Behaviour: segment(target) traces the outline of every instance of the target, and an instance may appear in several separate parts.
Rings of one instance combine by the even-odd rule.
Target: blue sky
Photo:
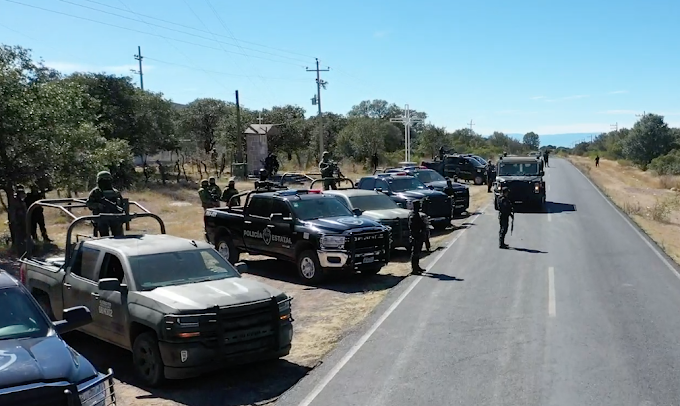
[[[133,56],[140,45],[144,56],[144,88],[161,92],[178,103],[185,103],[202,96],[232,100],[238,88],[242,105],[255,109],[284,104],[299,104],[314,113],[310,100],[316,90],[313,74],[304,70],[313,67],[315,56],[331,71],[322,74],[329,87],[322,94],[323,110],[345,113],[360,100],[379,98],[427,112],[432,123],[452,129],[462,128],[473,119],[475,131],[486,135],[492,132],[553,134],[609,131],[610,125],[631,126],[643,111],[665,114],[669,124],[680,126],[679,70],[680,64],[680,1],[582,0],[558,1],[539,0],[433,1],[408,2],[403,0],[322,2],[306,0],[273,1],[189,0],[0,0],[0,43],[25,45],[50,65],[63,71],[90,70],[124,74],[137,67]],[[56,11],[62,14],[31,8],[19,3]]]

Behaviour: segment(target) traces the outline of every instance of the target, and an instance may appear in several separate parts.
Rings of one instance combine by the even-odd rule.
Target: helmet
[[[323,159],[324,158],[330,155],[331,154],[327,151],[324,151],[322,155]]]
[[[212,176],[209,178],[209,182],[211,183],[215,183],[216,180],[214,176]]]
[[[210,182],[206,179],[202,179],[201,182],[201,186],[207,186],[209,183]]]
[[[100,171],[97,175],[97,181],[104,180],[112,180],[112,176],[110,172],[108,171]]]
[[[21,192],[25,193],[25,187],[23,185],[19,184],[20,185],[16,185],[16,193],[23,193]]]
[[[235,178],[233,177],[231,177],[228,182],[229,183],[235,183]]]

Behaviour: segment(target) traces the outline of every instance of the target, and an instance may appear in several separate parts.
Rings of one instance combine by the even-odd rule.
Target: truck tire
[[[137,336],[133,344],[133,361],[135,372],[140,379],[147,385],[151,387],[156,387],[163,383],[165,379],[164,372],[164,365],[159,351],[157,339],[153,333],[149,332],[144,332]]]
[[[306,284],[312,285],[320,283],[326,278],[326,274],[320,264],[317,253],[312,250],[305,250],[299,254],[296,262],[298,273],[303,282]]]
[[[474,177],[474,184],[477,185],[482,185],[484,182],[484,180],[482,176],[478,175]]]
[[[382,265],[378,265],[380,266],[375,266],[364,268],[366,269],[361,270],[361,274],[365,276],[370,276],[378,274],[382,268]]]
[[[240,254],[229,235],[223,234],[216,238],[215,244],[215,248],[220,254],[225,259],[232,264],[236,264],[239,260]]]

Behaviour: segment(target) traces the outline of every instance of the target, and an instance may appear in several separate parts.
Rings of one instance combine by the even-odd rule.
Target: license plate
[[[365,264],[369,264],[374,262],[374,257],[372,256],[366,256],[368,257],[364,257],[362,262]]]

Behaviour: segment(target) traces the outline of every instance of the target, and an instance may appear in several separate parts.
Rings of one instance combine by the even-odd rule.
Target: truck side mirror
[[[101,291],[120,291],[121,285],[119,280],[115,278],[103,278],[98,281],[98,289]]]
[[[545,174],[544,170],[540,170],[539,172],[539,176],[541,176],[541,177],[545,175]]]
[[[90,311],[86,306],[77,306],[63,310],[63,319],[53,323],[56,331],[61,334],[75,330],[88,324],[93,321]]]
[[[235,269],[241,274],[245,273],[248,271],[248,267],[246,263],[244,262],[236,262],[238,263],[234,264]]]
[[[361,216],[363,212],[362,210],[358,208],[354,208],[352,211],[355,216]]]

